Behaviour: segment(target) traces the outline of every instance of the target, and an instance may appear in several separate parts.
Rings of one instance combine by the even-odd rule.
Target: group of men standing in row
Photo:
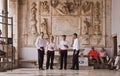
[[[53,69],[53,65],[54,61],[55,51],[57,50],[57,46],[55,42],[54,41],[54,36],[50,36],[49,40],[47,42],[44,38],[44,33],[42,32],[41,31],[40,35],[36,40],[35,44],[38,50],[38,58],[39,70],[44,70],[43,67],[43,63],[44,59],[45,49],[47,50],[47,58],[46,65],[46,69]],[[69,42],[66,40],[66,35],[62,35],[62,39],[59,43],[59,47],[60,59],[60,70],[65,69],[67,69],[67,60],[68,50],[70,46]],[[78,61],[79,54],[80,48],[79,50],[80,45],[79,40],[76,33],[74,33],[73,36],[73,45],[72,43],[73,51],[73,58],[72,65],[71,69],[75,70],[79,70],[79,59]]]

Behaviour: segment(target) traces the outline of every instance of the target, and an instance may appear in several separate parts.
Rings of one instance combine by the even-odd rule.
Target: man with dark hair
[[[78,60],[79,56],[79,54],[80,48],[79,50],[80,45],[79,40],[76,33],[74,33],[73,36],[73,46],[72,44],[73,48],[73,57],[72,68],[71,69],[75,70],[79,70],[79,58]]]
[[[41,31],[40,35],[36,40],[35,44],[38,50],[38,58],[39,70],[44,70],[43,67],[44,56],[45,48],[47,43],[45,39],[42,37],[44,37],[44,33],[42,32]]]
[[[62,70],[63,68],[63,63],[64,65],[64,69],[68,69],[67,68],[67,53],[69,46],[68,40],[67,42],[66,39],[66,35],[62,35],[62,40],[61,40],[59,45],[60,57],[60,70]]]
[[[76,37],[77,37],[77,33],[72,34]]]

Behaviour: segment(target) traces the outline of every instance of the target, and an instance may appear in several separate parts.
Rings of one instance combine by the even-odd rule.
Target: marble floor
[[[58,69],[51,70],[47,70],[39,71],[38,69],[32,68],[23,68],[19,69],[16,69],[12,71],[2,72],[0,72],[0,76],[120,76],[120,71],[106,70],[56,70]]]

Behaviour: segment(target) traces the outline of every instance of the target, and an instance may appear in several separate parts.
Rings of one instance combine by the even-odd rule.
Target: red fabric
[[[55,51],[52,51],[48,50],[47,52],[50,53]]]
[[[88,54],[89,56],[93,56],[95,58],[99,57],[98,56],[98,52],[95,50],[90,50]]]
[[[44,51],[44,47],[39,47],[43,50],[40,51]]]
[[[66,52],[67,52],[67,50],[60,50],[60,52],[63,52],[61,53]]]

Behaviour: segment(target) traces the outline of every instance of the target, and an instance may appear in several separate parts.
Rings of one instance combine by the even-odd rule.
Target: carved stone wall
[[[67,35],[67,39],[71,44],[71,36],[73,33],[77,33],[78,34],[80,39],[81,47],[86,47],[86,48],[92,45],[98,47],[111,47],[111,44],[109,43],[112,43],[111,38],[111,28],[108,29],[108,27],[111,27],[110,19],[111,13],[111,0],[19,0],[22,2],[19,2],[19,13],[21,13],[20,15],[19,22],[20,22],[19,26],[21,26],[21,43],[22,41],[21,47],[34,47],[34,44],[35,40],[39,35],[41,31],[45,33],[45,37],[47,37],[50,35],[54,35],[56,43],[59,43],[60,38],[61,40],[61,35],[63,34]]]

